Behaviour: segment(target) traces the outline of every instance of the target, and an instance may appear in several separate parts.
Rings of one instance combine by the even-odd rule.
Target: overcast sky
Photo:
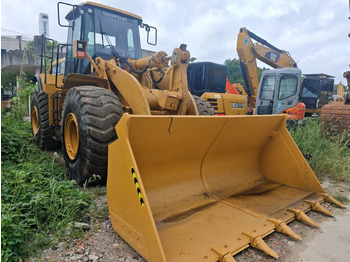
[[[142,17],[145,23],[158,27],[158,45],[154,47],[148,45],[142,40],[142,48],[157,51],[164,51],[171,55],[173,49],[183,43],[187,44],[187,48],[198,61],[210,61],[222,64],[229,58],[238,58],[236,50],[237,35],[241,27],[245,27],[277,47],[289,51],[303,73],[326,73],[336,77],[336,82],[340,81],[344,83],[343,72],[348,71],[350,62],[350,39],[349,0],[295,0],[291,1],[281,0],[203,0],[199,1],[189,0],[166,1],[154,0],[129,0],[125,1],[109,0],[94,0],[97,2],[137,14]],[[49,14],[49,29],[50,37],[62,42],[66,41],[66,28],[59,27],[57,23],[57,2],[50,0],[1,0],[1,28],[31,35],[37,35],[39,30],[38,17],[40,12]],[[68,1],[77,4],[83,1]],[[259,66],[267,66],[261,62]],[[2,30],[2,34],[7,33]]]

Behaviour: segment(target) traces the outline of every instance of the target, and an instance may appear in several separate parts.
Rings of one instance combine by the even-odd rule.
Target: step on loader
[[[234,261],[233,256],[251,245],[274,257],[279,257],[262,239],[276,230],[297,239],[302,239],[286,225],[295,218],[312,226],[319,226],[304,213],[312,209],[331,216],[320,204],[325,201],[342,205],[326,194],[285,127],[287,115],[255,116],[231,116],[215,117],[213,109],[203,100],[190,94],[187,83],[187,70],[190,54],[185,45],[175,48],[171,56],[161,51],[147,57],[141,57],[139,27],[146,29],[148,42],[156,44],[156,37],[151,41],[151,31],[156,32],[155,28],[143,23],[141,17],[118,9],[90,2],[79,5],[72,5],[58,2],[58,10],[65,4],[73,8],[66,17],[68,21],[68,43],[55,46],[54,40],[42,38],[41,56],[42,60],[41,73],[35,77],[39,90],[33,95],[31,120],[35,142],[43,149],[55,146],[61,142],[68,172],[79,184],[91,182],[91,178],[98,177],[107,181],[107,198],[111,222],[115,231],[148,261],[160,262],[171,261]],[[52,43],[53,47],[48,53],[48,41]],[[66,48],[66,54],[60,53],[61,48]],[[54,62],[54,50],[57,46],[56,58]]]

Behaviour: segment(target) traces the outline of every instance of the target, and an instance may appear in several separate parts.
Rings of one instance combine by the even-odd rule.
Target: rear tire
[[[31,122],[32,132],[34,140],[38,147],[44,150],[47,149],[53,149],[59,147],[60,141],[54,139],[55,133],[54,128],[49,125],[49,109],[48,96],[46,93],[37,91],[33,94],[31,104]]]
[[[193,95],[194,100],[196,104],[199,115],[215,115],[215,111],[214,108],[211,107],[210,103],[206,102],[203,98]]]
[[[112,142],[117,139],[115,128],[123,113],[123,107],[116,95],[110,91],[106,89],[94,86],[83,86],[71,88],[68,92],[64,102],[61,126],[62,130],[62,148],[67,169],[69,176],[79,184],[83,183],[95,174],[102,178],[97,182],[105,182],[107,177],[108,149],[108,145]]]

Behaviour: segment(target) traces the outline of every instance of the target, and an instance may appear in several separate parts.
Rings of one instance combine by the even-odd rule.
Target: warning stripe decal
[[[133,178],[135,184],[136,190],[137,191],[141,206],[144,206],[145,205],[141,191],[136,175],[135,171],[133,166],[131,166],[131,171]]]

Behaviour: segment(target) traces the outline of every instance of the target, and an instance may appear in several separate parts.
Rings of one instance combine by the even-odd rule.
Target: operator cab
[[[297,68],[282,68],[278,69],[267,70],[263,72],[259,86],[255,113],[259,115],[274,114],[279,114],[283,112],[289,108],[296,106],[298,103],[300,90],[301,74],[301,70]]]
[[[226,93],[226,88],[227,68],[226,66],[210,62],[199,62],[197,63],[189,63],[187,70],[187,74],[188,84],[190,90],[193,95],[201,96],[204,92],[222,93]]]
[[[307,109],[321,109],[322,106],[329,103],[332,98],[332,95],[334,87],[334,77],[326,74],[304,74],[304,79],[302,85],[302,91],[300,96],[300,100],[305,104]]]
[[[147,34],[147,42],[152,45],[156,45],[156,28],[143,24],[140,16],[114,8],[91,2],[87,2],[80,5],[73,5],[60,2],[59,4],[72,6],[73,10],[65,17],[68,21],[68,25],[61,25],[59,16],[59,24],[64,27],[68,27],[67,51],[65,69],[65,75],[70,73],[91,74],[91,67],[88,59],[73,59],[72,43],[77,40],[82,40],[87,42],[87,51],[91,58],[101,57],[102,59],[107,60],[116,55],[124,59],[137,59],[141,58],[141,46],[139,32],[139,27],[145,27]],[[151,29],[155,30],[155,38],[154,42],[149,42],[149,33]],[[60,9],[58,5],[58,10]]]

